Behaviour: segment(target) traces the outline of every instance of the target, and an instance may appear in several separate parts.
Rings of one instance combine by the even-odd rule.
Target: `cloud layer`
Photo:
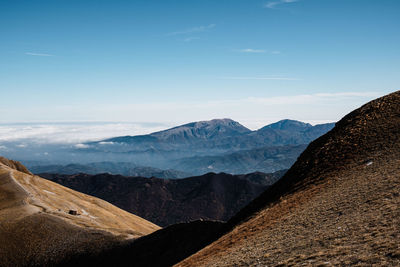
[[[110,121],[117,117],[121,120],[127,120],[144,121],[135,123],[52,123],[0,124],[0,146],[5,141],[21,141],[20,145],[24,146],[24,140],[46,143],[71,143],[78,144],[86,141],[103,139],[116,136],[145,134],[189,122],[219,118],[231,118],[252,129],[258,129],[270,123],[283,119],[294,119],[315,124],[315,123],[330,122],[339,120],[346,114],[373,99],[383,95],[383,93],[373,92],[343,92],[339,93],[324,93],[304,94],[285,96],[259,97],[213,101],[171,102],[163,102],[141,103],[126,105],[107,106],[106,113],[104,107],[87,111],[87,107],[72,106],[68,109],[62,110],[68,118],[75,113],[90,116],[101,116]],[[33,116],[45,118],[44,115],[48,113],[46,108],[43,114]],[[158,122],[152,124],[143,122]]]
[[[42,143],[78,143],[76,148],[83,148],[85,145],[80,142],[99,140],[116,136],[127,135],[135,135],[144,134],[163,129],[167,127],[165,124],[127,123],[50,123],[30,124],[26,124],[0,124],[0,143],[6,141],[18,141],[22,142],[17,147],[25,147],[29,142]]]

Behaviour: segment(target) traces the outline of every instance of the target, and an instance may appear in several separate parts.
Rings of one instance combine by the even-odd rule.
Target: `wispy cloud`
[[[26,52],[25,54],[27,55],[34,56],[51,57],[55,55],[50,54],[40,53],[38,53]]]
[[[185,42],[191,42],[195,40],[199,40],[201,38],[199,37],[188,37],[182,40]]]
[[[263,6],[266,8],[272,9],[280,5],[285,4],[297,2],[299,0],[279,0],[275,1],[272,1],[268,2]]]
[[[253,76],[232,76],[230,77],[221,77],[221,79],[232,80],[281,80],[292,81],[299,80],[299,79],[287,77],[268,77],[259,76],[261,77]]]
[[[281,52],[277,50],[270,51],[263,49],[256,49],[250,48],[246,48],[244,49],[235,49],[232,51],[243,53],[265,53],[275,55],[281,54]]]
[[[255,49],[247,48],[245,49],[241,49],[237,50],[238,52],[247,53],[264,53],[267,51],[260,49]]]
[[[216,24],[211,24],[204,26],[200,26],[187,29],[182,31],[178,31],[167,33],[167,36],[171,36],[182,35],[188,34],[201,32],[205,32],[210,30],[216,27]]]

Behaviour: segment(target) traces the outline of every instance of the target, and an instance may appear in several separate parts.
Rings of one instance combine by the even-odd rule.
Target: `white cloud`
[[[109,142],[103,141],[98,143],[100,144],[98,145],[111,145],[115,143],[113,142]]]
[[[205,32],[210,30],[216,27],[216,24],[211,24],[204,26],[200,26],[191,28],[181,31],[172,32],[167,34],[167,36],[171,36],[180,35],[188,34],[200,32]]]
[[[279,0],[275,1],[272,1],[268,2],[263,6],[266,8],[272,9],[278,6],[279,5],[290,3],[293,3],[299,1],[297,0]]]
[[[76,148],[79,149],[85,149],[91,147],[89,145],[80,143],[73,146]]]
[[[0,124],[0,142],[15,141],[24,141],[24,143],[28,143],[32,142],[39,143],[72,143],[77,148],[87,148],[84,142],[89,141],[99,140],[122,135],[136,135],[149,133],[160,130],[165,129],[165,124],[154,124],[154,125],[142,123],[43,123],[37,124],[34,123],[30,124]],[[17,147],[22,147],[21,145],[17,145]]]
[[[51,57],[54,56],[54,55],[42,53],[37,53],[28,52],[24,53],[27,55],[34,56]]]

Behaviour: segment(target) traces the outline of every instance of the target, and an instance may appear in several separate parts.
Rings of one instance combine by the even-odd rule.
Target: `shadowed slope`
[[[206,266],[279,265],[294,265],[303,263],[317,265],[346,265],[358,263],[369,265],[374,264],[399,266],[400,260],[399,238],[400,196],[400,92],[396,92],[373,101],[345,116],[332,131],[311,143],[284,177],[229,221],[228,225],[232,230],[210,245],[182,262],[177,266]]]
[[[153,178],[133,177],[105,174],[90,175],[84,174],[73,175],[41,174],[46,178],[75,190],[101,198],[127,211],[134,213],[163,227],[168,225],[201,219],[208,220],[220,220],[227,221],[239,210],[264,191],[266,187],[271,185],[280,175],[275,176],[271,174],[253,173],[252,178],[259,183],[249,182],[246,176],[236,176],[222,173],[218,174],[209,173],[201,176],[172,180]]]
[[[160,228],[159,227],[139,217],[124,211],[100,199],[77,192],[36,176],[31,175],[28,171],[22,172],[18,170],[26,170],[21,164],[1,158],[0,167],[0,266],[16,266],[53,264],[76,253],[84,251],[91,253],[101,250],[108,246],[115,245],[128,238],[136,238],[150,233]]]

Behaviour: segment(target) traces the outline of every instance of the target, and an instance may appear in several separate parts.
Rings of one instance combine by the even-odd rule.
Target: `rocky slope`
[[[210,173],[205,175],[176,180],[170,180],[154,178],[133,177],[105,174],[91,175],[83,174],[73,175],[41,174],[41,176],[78,191],[101,198],[125,210],[131,212],[162,226],[201,219],[226,221],[238,211],[261,193],[278,179],[283,173],[270,174],[256,173],[245,175],[235,175]]]
[[[60,185],[33,175],[20,163],[0,157],[0,266],[39,266],[55,264],[67,259],[78,252],[95,253],[108,247],[117,245],[127,239],[137,238],[160,229],[158,226],[135,215],[124,211],[100,199],[86,195],[64,187]]]
[[[228,222],[229,232],[196,254],[180,263],[176,266],[285,266],[307,264],[317,266],[347,266],[356,264],[366,266],[400,266],[400,250],[399,246],[400,230],[399,224],[400,208],[400,92],[398,91],[369,103],[347,115],[337,124],[333,130],[310,144],[286,175]]]

